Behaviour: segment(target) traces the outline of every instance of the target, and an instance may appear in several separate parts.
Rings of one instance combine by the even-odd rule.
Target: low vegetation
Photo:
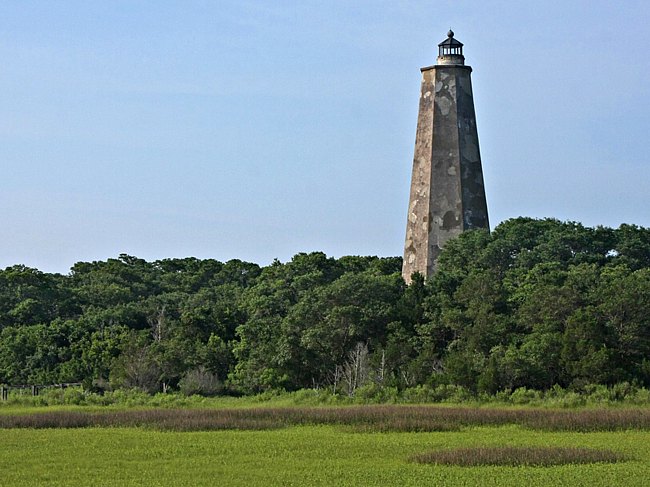
[[[68,406],[109,406],[118,408],[133,407],[166,408],[200,408],[253,407],[258,406],[269,407],[384,404],[444,404],[505,407],[526,405],[540,408],[565,409],[604,407],[608,408],[629,407],[650,407],[650,389],[627,383],[620,383],[612,386],[596,385],[585,385],[580,393],[557,386],[544,391],[519,388],[513,391],[507,390],[492,394],[476,394],[464,387],[455,385],[417,386],[401,390],[371,384],[358,388],[354,396],[343,393],[333,394],[332,389],[305,389],[291,392],[281,391],[269,391],[261,394],[236,397],[223,395],[219,396],[187,395],[181,392],[172,392],[152,394],[136,389],[120,389],[98,393],[78,387],[40,389],[38,396],[32,396],[31,389],[11,389],[6,400],[0,402],[0,413],[23,407]]]
[[[473,447],[448,450],[441,450],[424,453],[413,456],[412,460],[418,463],[441,465],[456,465],[465,467],[486,466],[528,466],[543,467],[572,464],[605,463],[615,463],[628,460],[624,455],[610,450],[600,450],[587,448],[565,447]]]
[[[497,427],[480,427],[450,432],[416,433],[358,433],[331,426],[300,426],[269,430],[247,431],[226,430],[203,432],[180,432],[135,428],[23,429],[3,429],[0,453],[3,485],[18,487],[46,486],[51,487],[153,485],[162,487],[207,486],[219,485],[225,487],[258,485],[271,486],[302,485],[317,486],[404,486],[441,485],[531,487],[563,485],[594,487],[620,485],[628,487],[647,487],[650,470],[650,431],[636,431],[580,433],[532,431],[515,426]],[[587,448],[591,450],[610,450],[632,460],[615,463],[594,463],[561,465],[545,468],[521,465],[515,468],[504,466],[463,467],[452,465],[431,466],[410,461],[413,456],[424,452],[465,448],[505,447],[522,447]]]
[[[517,425],[525,428],[546,431],[596,432],[601,431],[650,430],[650,409],[634,409],[561,411],[536,409],[507,409],[417,406],[358,406],[354,407],[284,408],[164,409],[141,409],[89,411],[50,411],[25,414],[0,414],[0,428],[76,428],[99,427],[143,427],[164,430],[184,431],[237,430],[260,430],[309,425],[332,425],[345,426],[361,432],[419,432],[456,431],[470,427]]]

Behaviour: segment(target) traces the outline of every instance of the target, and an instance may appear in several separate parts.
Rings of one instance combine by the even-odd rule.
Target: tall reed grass
[[[599,431],[650,430],[650,409],[612,409],[569,411],[541,409],[517,409],[388,405],[367,405],[369,406],[319,407],[196,409],[164,409],[114,410],[94,412],[80,411],[56,411],[22,414],[0,415],[0,428],[72,428],[95,427],[145,427],[165,430],[192,431],[221,430],[225,429],[254,430],[272,429],[292,426],[321,424],[346,426],[358,431],[390,431],[413,432],[453,431],[468,427],[481,426],[498,426],[512,424],[535,430],[586,432]]]

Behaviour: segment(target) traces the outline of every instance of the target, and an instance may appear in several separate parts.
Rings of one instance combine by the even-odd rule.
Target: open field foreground
[[[465,415],[464,424],[445,431],[396,431],[384,421],[361,428],[350,428],[359,421],[313,424],[313,420],[270,428],[269,424],[250,429],[224,429],[208,431],[180,431],[141,423],[137,426],[99,426],[48,428],[44,423],[32,425],[4,424],[0,454],[1,486],[110,486],[145,485],[149,486],[324,485],[344,486],[499,485],[643,486],[650,477],[650,431],[645,422],[606,425],[602,428],[548,428],[501,420],[510,414],[510,421],[536,410],[510,410],[478,410],[459,408],[449,417]],[[591,463],[546,466],[456,466],[421,464],[413,459],[431,452],[475,448],[487,453],[493,452],[509,454],[534,451],[537,456],[542,447],[557,447],[556,454],[571,450],[609,451],[612,463]],[[352,418],[387,415],[391,417],[413,411],[408,408],[322,408],[321,420],[337,409]],[[630,415],[646,416],[642,410],[606,411],[571,411],[575,414],[589,413],[582,419],[603,413],[629,422]],[[300,408],[277,409],[273,416],[295,417]],[[500,419],[482,425],[477,410]],[[93,411],[91,417],[114,417],[119,411]],[[4,415],[4,420],[35,415]],[[148,411],[122,410],[124,414],[141,413]],[[68,415],[71,411],[51,411]],[[468,413],[474,421],[466,421]],[[547,418],[556,418],[551,411]]]
[[[498,428],[477,428],[459,432],[409,433],[352,433],[330,426],[305,426],[266,431],[163,432],[131,428],[52,429],[48,430],[14,429],[2,431],[2,447],[0,458],[3,485],[20,487],[40,485],[59,486],[234,486],[238,485],[283,486],[341,486],[500,485],[643,486],[650,477],[650,432],[588,433],[541,433],[510,426]],[[578,446],[601,449],[611,449],[634,458],[630,461],[611,464],[602,463],[545,467],[468,467],[421,465],[408,460],[412,455],[433,450],[478,445],[529,445]]]

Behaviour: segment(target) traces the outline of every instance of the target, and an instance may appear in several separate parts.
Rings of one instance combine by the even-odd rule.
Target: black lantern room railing
[[[438,45],[439,49],[439,57],[454,56],[463,56],[463,44],[454,38],[454,33],[451,29],[447,34],[447,39],[446,39]]]

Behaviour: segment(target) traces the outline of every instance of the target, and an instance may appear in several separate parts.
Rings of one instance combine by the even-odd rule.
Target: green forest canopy
[[[151,262],[124,254],[108,261],[75,263],[68,275],[50,274],[19,265],[0,270],[0,383],[12,385],[81,382],[88,388],[136,387],[152,392],[168,387],[203,393],[253,393],[273,389],[291,390],[326,385],[353,394],[354,388],[369,383],[401,389],[421,384],[457,384],[474,391],[490,393],[520,387],[547,389],[555,385],[577,388],[587,384],[613,384],[624,380],[650,386],[650,229],[627,224],[615,229],[547,219],[516,218],[500,224],[493,232],[471,231],[448,243],[439,260],[439,271],[425,283],[420,275],[407,287],[401,277],[401,258],[345,256],[335,260],[320,252],[298,254],[288,263],[275,262],[265,267],[237,260],[167,259]]]

